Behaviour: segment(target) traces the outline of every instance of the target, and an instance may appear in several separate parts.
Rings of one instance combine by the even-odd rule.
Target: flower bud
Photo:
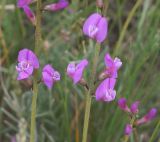
[[[119,108],[127,112],[130,112],[130,110],[128,106],[127,105],[127,100],[125,98],[121,98],[118,100],[118,104]]]
[[[134,102],[131,106],[130,109],[133,114],[137,114],[139,110],[138,108],[139,104],[139,101]]]
[[[125,127],[125,135],[126,135],[130,136],[132,132],[132,125],[131,124],[127,124]]]
[[[138,125],[140,125],[148,122],[152,120],[156,117],[157,111],[157,109],[155,108],[154,108],[150,109],[150,110],[146,115],[141,118],[142,119],[137,120],[135,124]]]

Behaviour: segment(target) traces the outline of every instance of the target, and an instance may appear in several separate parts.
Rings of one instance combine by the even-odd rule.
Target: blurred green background
[[[121,97],[126,97],[129,105],[135,100],[140,100],[140,107],[139,118],[147,113],[150,108],[155,107],[158,109],[158,115],[153,121],[149,123],[136,128],[136,135],[132,134],[129,141],[132,142],[148,142],[160,118],[160,36],[160,0],[126,0],[104,0],[105,6],[104,15],[107,16],[109,23],[109,33],[106,41],[102,44],[98,67],[98,73],[104,69],[104,63],[103,59],[106,52],[110,52],[112,56],[117,56],[123,61],[123,67],[120,69],[118,81],[116,86],[117,94],[116,100],[110,103],[96,102],[93,97],[88,136],[88,142],[119,142],[124,134],[124,125],[129,122],[128,116],[117,107],[117,99]],[[66,76],[66,68],[68,63],[73,60],[77,61],[86,58],[90,61],[95,43],[84,36],[82,32],[83,21],[92,13],[96,11],[96,1],[88,0],[88,4],[85,0],[71,0],[68,8],[58,12],[43,12],[42,23],[42,35],[43,41],[42,46],[39,50],[38,57],[40,61],[39,78],[41,75],[41,70],[44,65],[48,63],[52,64],[54,68],[61,73],[61,81],[55,84],[51,92],[42,84],[39,85],[38,105],[36,120],[37,120],[36,131],[37,142],[80,142],[82,137],[82,132],[86,92],[81,85],[73,85],[72,81]],[[18,50],[25,48],[34,49],[34,35],[35,29],[28,20],[22,10],[14,7],[16,0],[1,0],[0,3],[0,90],[0,142],[10,142],[12,137],[16,135],[20,139],[16,142],[28,142],[29,134],[31,107],[31,101],[32,93],[30,87],[30,81],[26,82],[22,81],[16,81],[17,74],[15,68],[17,61]],[[43,5],[54,2],[54,0],[44,0]],[[85,71],[85,77],[88,78],[90,66]],[[160,128],[155,138],[155,142],[158,142],[158,134],[160,138]],[[35,12],[35,3],[30,6]]]

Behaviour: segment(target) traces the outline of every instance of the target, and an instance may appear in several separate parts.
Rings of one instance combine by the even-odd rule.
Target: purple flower
[[[133,114],[134,114],[138,113],[139,109],[138,110],[139,102],[140,101],[137,101],[132,104],[131,105],[130,109]]]
[[[48,64],[49,65],[45,65],[42,72],[42,79],[45,85],[50,89],[51,89],[54,83],[60,80],[60,75],[58,71],[54,70],[54,68],[52,68],[52,66]]]
[[[155,117],[157,113],[157,109],[155,108],[154,108],[150,109],[150,111],[145,115],[145,119],[148,121],[149,121],[155,118]]]
[[[150,110],[145,116],[138,120],[136,122],[137,125],[142,125],[140,124],[146,123],[152,120],[156,117],[157,111],[157,109],[155,108],[154,108],[150,109]]]
[[[18,75],[17,80],[20,80],[25,79],[32,75],[34,69],[38,69],[39,67],[39,63],[38,59],[34,53],[30,50],[26,49],[23,49],[19,51],[18,58],[18,65],[16,67],[17,72],[18,70]]]
[[[28,5],[33,1],[31,0],[18,0],[17,5],[17,7],[22,8],[27,5]]]
[[[126,135],[130,136],[132,132],[132,125],[131,124],[127,124],[125,127],[125,135]]]
[[[95,94],[96,96],[96,100],[98,101],[102,101],[109,102],[114,100],[116,95],[116,90],[115,92],[114,88],[116,81],[116,79],[112,78],[108,78],[106,79],[100,84],[96,90]]]
[[[24,12],[29,20],[31,21],[34,26],[36,24],[36,20],[35,15],[30,8],[29,5],[33,0],[18,0],[17,5],[17,7],[21,8],[25,11]]]
[[[75,63],[70,63],[67,68],[67,75],[73,80],[74,84],[77,84],[82,78],[84,69],[87,67],[88,63],[89,62],[85,59],[84,59],[82,60],[81,60],[79,64],[76,65]]]
[[[127,112],[130,112],[130,110],[127,104],[127,100],[125,98],[121,98],[118,100],[118,104],[119,108]]]
[[[84,34],[88,36],[93,39],[94,39],[99,43],[103,42],[105,39],[107,35],[108,29],[108,22],[106,18],[101,16],[99,13],[95,13],[91,15],[90,15],[85,22],[83,26],[83,30]]]
[[[115,59],[112,59],[110,55],[107,53],[106,54],[104,59],[106,67],[105,73],[110,77],[115,78],[117,78],[118,77],[117,72],[122,65],[122,63],[120,59],[116,57]]]
[[[63,9],[67,7],[68,7],[69,3],[67,0],[59,0],[59,2],[47,5],[44,7],[45,10],[54,11],[62,10]]]

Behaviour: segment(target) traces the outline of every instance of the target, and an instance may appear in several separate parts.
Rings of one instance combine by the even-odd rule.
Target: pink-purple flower
[[[102,101],[109,102],[114,100],[116,95],[116,91],[114,89],[116,81],[116,79],[112,78],[108,78],[106,79],[102,82],[101,83],[97,88],[95,94],[97,102],[98,101]]]
[[[107,19],[98,13],[94,13],[90,15],[85,22],[83,26],[83,30],[84,34],[88,36],[93,39],[94,39],[99,43],[103,42],[107,36],[108,30],[108,23]]]
[[[22,8],[25,6],[30,4],[33,0],[18,0],[17,5],[17,7]]]
[[[83,76],[83,72],[86,67],[87,67],[88,63],[89,62],[85,59],[81,60],[77,65],[75,62],[71,63],[67,66],[67,75],[73,80],[74,84],[76,84],[81,80]]]
[[[126,124],[125,129],[125,135],[126,135],[130,136],[132,132],[132,128],[133,129],[131,124]]]
[[[127,100],[125,98],[121,98],[118,100],[118,104],[119,108],[127,112],[130,112],[130,110],[127,104]]]
[[[32,23],[34,26],[36,22],[36,20],[35,15],[30,8],[29,5],[33,0],[18,0],[17,5],[17,7],[22,8],[27,17]]]
[[[44,7],[44,10],[52,11],[56,11],[61,10],[67,7],[68,7],[69,3],[67,0],[59,0],[59,2],[47,5]]]
[[[151,108],[153,109],[149,109],[151,110],[144,116],[140,119],[136,121],[136,125],[140,125],[144,123],[146,123],[152,120],[156,117],[157,113],[157,109],[155,108]]]
[[[47,64],[49,65],[45,65],[42,72],[42,80],[46,86],[50,89],[51,89],[54,83],[60,80],[60,73],[54,69],[51,65]]]
[[[139,101],[136,101],[132,103],[130,109],[133,114],[137,114],[139,111],[138,107],[139,105]]]
[[[18,73],[17,81],[18,80],[26,79],[31,76],[34,70],[34,69],[38,69],[39,67],[39,62],[37,57],[36,56],[31,50],[27,49],[23,49],[19,51],[18,58],[18,66],[17,64],[16,69]]]
[[[104,60],[105,62],[106,67],[105,74],[109,76],[109,77],[116,78],[118,77],[118,73],[117,73],[119,69],[122,65],[122,63],[120,59],[116,57],[117,58],[112,59],[110,55],[108,54],[110,53],[106,53]]]

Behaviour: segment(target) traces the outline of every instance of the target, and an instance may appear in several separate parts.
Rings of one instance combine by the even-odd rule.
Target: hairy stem
[[[35,142],[35,134],[36,118],[36,108],[37,104],[38,90],[38,85],[37,80],[38,82],[37,76],[37,72],[36,70],[34,74],[33,85],[33,92],[32,101],[31,112],[32,110],[31,115],[31,120],[30,135],[30,142]],[[38,53],[38,51],[41,45],[41,0],[37,0],[36,18],[36,24],[35,39],[35,53]]]
[[[92,95],[94,88],[94,84],[96,72],[97,65],[99,54],[100,49],[100,45],[98,44],[96,44],[95,49],[93,61],[93,64],[90,77],[89,89],[86,97],[86,101],[85,114],[84,120],[83,133],[82,142],[87,142],[87,136],[89,121],[90,113],[91,103]]]

